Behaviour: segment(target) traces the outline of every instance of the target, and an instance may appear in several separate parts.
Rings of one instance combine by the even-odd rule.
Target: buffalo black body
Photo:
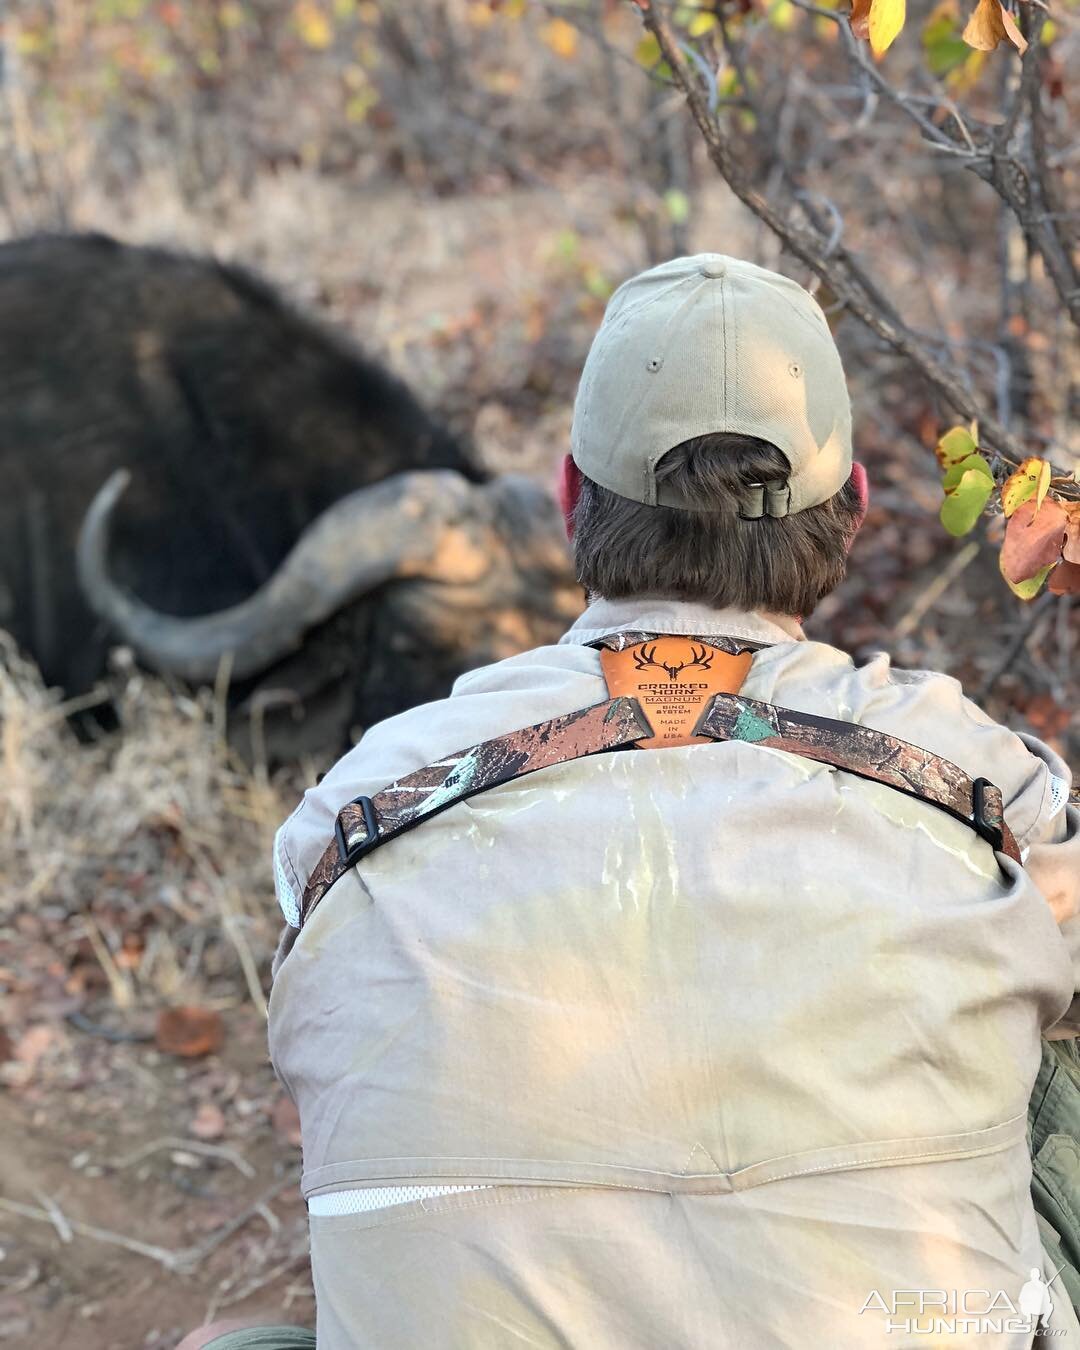
[[[94,495],[117,468],[129,469],[132,480],[114,524],[110,564],[116,580],[158,610],[181,616],[222,609],[246,597],[268,579],[305,527],[342,495],[408,469],[450,468],[477,479],[460,444],[427,415],[404,385],[337,335],[285,303],[270,286],[239,267],[155,248],[129,247],[100,235],[35,237],[0,245],[0,624],[37,660],[47,680],[73,693],[88,688],[103,672],[109,635],[79,592],[73,556],[79,527]]]

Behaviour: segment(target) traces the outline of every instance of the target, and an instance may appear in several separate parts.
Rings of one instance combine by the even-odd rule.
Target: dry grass
[[[221,718],[211,693],[185,697],[129,667],[114,676],[109,690],[120,718],[117,731],[80,742],[67,718],[73,707],[45,688],[35,667],[17,653],[9,638],[0,634],[0,830],[6,846],[0,854],[0,916],[26,909],[60,924],[83,915],[86,938],[107,975],[114,1002],[122,1005],[175,996],[182,982],[241,972],[252,1000],[261,1005],[260,977],[278,931],[269,862],[272,831],[286,813],[282,790],[234,760],[220,735]],[[213,953],[220,945],[231,949],[232,957]]]

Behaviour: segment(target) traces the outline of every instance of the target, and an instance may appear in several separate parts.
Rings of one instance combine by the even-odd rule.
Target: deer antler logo
[[[646,670],[651,667],[664,670],[671,681],[675,681],[684,669],[698,667],[707,670],[711,668],[713,656],[703,644],[691,644],[691,659],[675,664],[656,659],[657,643],[643,645],[640,651],[634,653],[635,666],[639,670]]]

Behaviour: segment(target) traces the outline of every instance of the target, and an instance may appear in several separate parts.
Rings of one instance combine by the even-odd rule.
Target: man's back
[[[601,754],[547,769],[460,803],[362,860],[322,901],[278,968],[270,1012],[274,1063],[300,1105],[321,1347],[508,1346],[677,1347],[905,1344],[912,1290],[1017,1292],[1040,1258],[1024,1125],[1043,1030],[1067,1012],[1075,986],[1069,951],[1044,899],[1022,870],[949,815],[883,786],[759,744],[730,743]],[[755,654],[744,695],[872,727],[922,746],[999,785],[1021,850],[1043,834],[1058,802],[1064,766],[1042,747],[1047,763],[964,701],[954,680],[891,671],[882,657],[859,669],[833,648],[797,640],[798,625],[674,602],[599,602],[563,641],[462,678],[451,698],[380,725],[314,790],[278,837],[279,890],[290,914],[345,802],[462,747],[605,699],[598,651],[583,644],[612,631],[720,634],[774,644]]]

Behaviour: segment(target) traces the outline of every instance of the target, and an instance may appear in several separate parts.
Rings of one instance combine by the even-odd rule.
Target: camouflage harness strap
[[[370,851],[463,800],[532,772],[601,752],[628,749],[654,731],[636,698],[619,697],[482,742],[402,777],[372,797],[362,796],[343,806],[337,817],[334,842],[328,846],[305,887],[301,907],[301,926],[332,885]],[[1014,838],[1005,822],[1000,790],[984,778],[972,780],[955,764],[892,736],[864,726],[801,713],[735,695],[713,694],[694,731],[717,741],[734,740],[787,751],[885,785],[944,810],[1015,861],[1022,861]],[[596,645],[620,651],[656,634],[626,633],[599,639]],[[732,654],[756,650],[763,644],[713,636],[701,640]]]
[[[498,737],[451,755],[395,781],[372,797],[359,797],[342,808],[337,817],[334,842],[324,852],[304,891],[301,907],[301,924],[333,883],[368,852],[462,800],[535,771],[595,753],[627,747],[649,734],[649,726],[634,699],[617,698]]]
[[[970,779],[956,764],[893,736],[860,725],[797,712],[737,695],[716,694],[694,731],[718,741],[737,740],[787,751],[885,785],[944,810],[1018,863],[1022,861],[1016,841],[1005,820],[1001,790],[984,778]]]

